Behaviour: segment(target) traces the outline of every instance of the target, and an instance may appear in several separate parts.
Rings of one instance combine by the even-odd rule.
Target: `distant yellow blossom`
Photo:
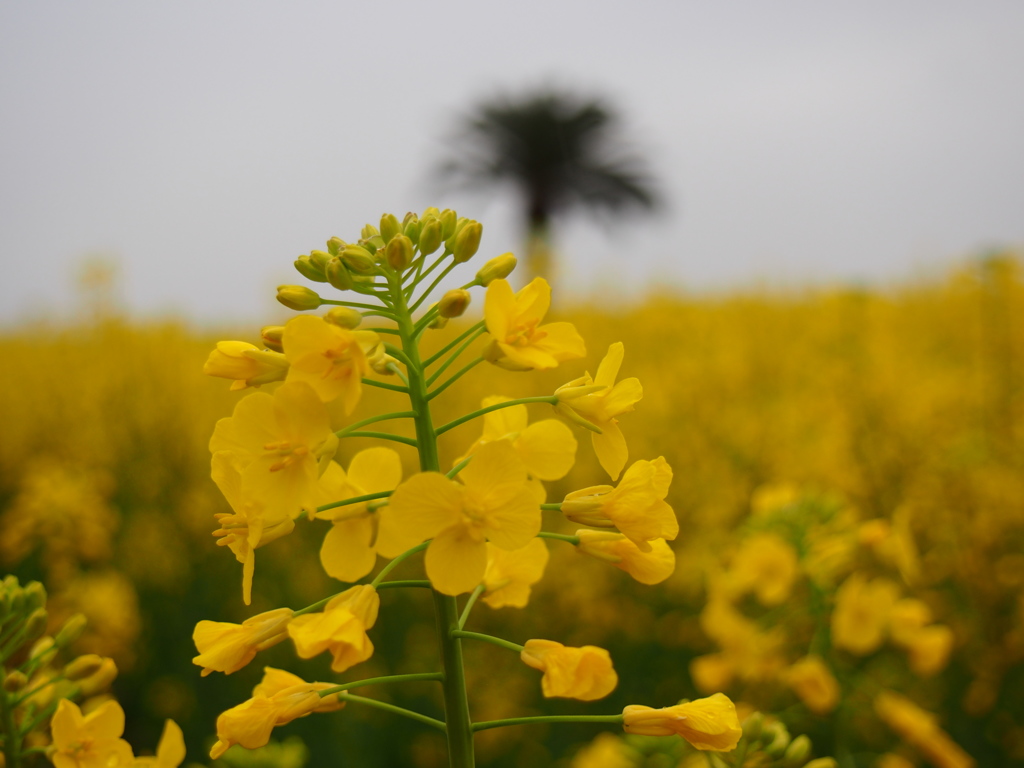
[[[508,440],[513,445],[532,477],[547,481],[559,480],[566,475],[574,464],[577,442],[570,429],[561,421],[550,419],[528,424],[528,414],[526,405],[516,405],[490,412],[483,417],[483,435],[466,451],[465,456],[471,456],[484,444],[500,440]],[[507,397],[493,396],[484,399],[480,405],[484,408],[507,401]]]
[[[910,639],[906,646],[908,651],[911,670],[916,674],[923,677],[929,677],[943,670],[946,666],[953,648],[954,640],[954,634],[950,627],[938,623],[921,629]]]
[[[934,715],[922,709],[909,699],[892,691],[883,691],[874,699],[874,708],[877,715],[904,740],[916,748],[937,768],[972,768],[976,762],[938,726]]]
[[[736,674],[736,666],[725,653],[715,653],[698,656],[692,659],[689,666],[690,674],[695,686],[698,691],[709,693],[729,687],[735,678]]]
[[[723,694],[717,693],[712,696],[660,709],[637,705],[629,705],[623,710],[625,732],[635,734],[653,736],[679,735],[699,750],[730,751],[736,747],[743,734],[733,702]]]
[[[435,588],[444,594],[455,595],[473,590],[483,580],[487,561],[487,541],[504,550],[514,550],[527,545],[540,529],[541,513],[535,492],[527,482],[526,468],[508,441],[497,441],[483,445],[457,477],[461,482],[454,481],[438,473],[427,472],[414,475],[399,486],[389,499],[389,514],[395,530],[408,547],[432,537],[425,559],[426,572]]]
[[[542,578],[549,556],[548,550],[542,539],[533,539],[524,547],[511,551],[507,551],[488,543],[487,548],[487,565],[483,579],[485,590],[481,599],[492,608],[513,607],[524,607],[528,603],[532,585]]]
[[[643,551],[650,551],[652,541],[659,539],[674,540],[680,527],[673,510],[665,501],[672,478],[672,469],[662,456],[652,461],[643,460],[635,462],[626,472],[617,487],[605,485],[591,487],[569,493],[562,503],[562,512],[567,518],[581,524],[599,527],[615,527]]]
[[[904,598],[895,602],[890,612],[889,629],[893,642],[904,647],[909,646],[922,628],[931,623],[933,619],[933,615],[929,606],[920,600],[909,598]]]
[[[220,341],[210,354],[203,368],[203,374],[233,380],[230,390],[240,390],[249,387],[258,387],[263,384],[284,380],[288,372],[289,362],[283,354],[269,350],[261,350],[250,343],[239,341]]]
[[[881,577],[869,582],[860,573],[854,573],[842,584],[836,594],[836,603],[831,622],[833,645],[861,656],[874,652],[884,641],[891,611],[898,597],[899,589],[893,582]]]
[[[567,322],[559,322],[540,325],[550,305],[550,287],[544,279],[537,277],[515,295],[506,279],[494,279],[486,289],[484,316],[487,329],[493,339],[486,355],[491,362],[512,370],[544,370],[556,367],[560,362],[583,357],[585,353],[585,344],[573,325]]]
[[[646,552],[622,534],[605,531],[582,529],[576,531],[575,535],[579,538],[578,551],[607,562],[632,576],[638,582],[651,585],[659,583],[668,578],[675,571],[676,559],[675,554],[663,539],[656,539],[646,542],[649,546]]]
[[[554,641],[533,638],[525,643],[521,656],[522,661],[528,665],[543,672],[542,691],[545,697],[563,697],[589,701],[605,697],[617,686],[618,679],[608,652],[595,646],[567,647]]]
[[[184,760],[186,756],[186,748],[181,728],[172,720],[166,720],[165,725],[154,756],[134,757],[133,768],[177,768]]]
[[[642,386],[636,377],[615,382],[624,357],[624,345],[619,341],[610,346],[606,355],[599,365],[596,376],[592,379],[589,373],[558,388],[555,393],[559,398],[559,408],[566,408],[595,425],[601,430],[600,434],[592,433],[592,441],[595,452],[601,465],[613,480],[617,479],[628,458],[628,448],[624,437],[618,425],[618,416],[634,410],[634,406],[642,397]]]
[[[302,658],[308,659],[329,650],[334,658],[331,667],[334,672],[342,672],[369,658],[373,652],[373,645],[366,633],[375,623],[379,608],[379,597],[375,589],[368,584],[353,587],[330,600],[321,613],[303,614],[292,619],[287,630],[295,644],[297,654]]]
[[[809,655],[793,664],[784,675],[786,681],[804,704],[816,715],[826,715],[838,705],[840,691],[838,683],[825,663],[819,656]]]
[[[799,572],[797,553],[791,545],[775,533],[757,533],[745,539],[733,559],[730,575],[734,587],[742,593],[753,591],[760,603],[766,606],[779,605],[788,598]]]
[[[601,733],[588,745],[579,750],[574,756],[568,768],[634,768],[636,763],[634,759],[635,753],[622,739],[611,733]]]
[[[287,626],[294,612],[288,608],[280,608],[251,617],[240,624],[202,620],[196,626],[192,638],[200,655],[193,658],[193,663],[203,667],[202,676],[218,671],[230,674],[246,666],[255,656],[257,652],[275,645],[288,637]]]
[[[282,340],[285,356],[290,364],[286,381],[291,382],[304,382],[314,389],[321,400],[326,402],[339,399],[346,414],[352,413],[361,396],[362,388],[361,379],[369,373],[370,367],[369,359],[384,352],[379,336],[373,331],[356,331],[330,323],[319,317],[308,315],[291,318],[285,325]]]
[[[133,757],[131,746],[122,738],[125,722],[125,715],[120,705],[113,699],[104,703],[84,717],[77,704],[67,699],[60,699],[51,722],[53,753],[50,758],[56,768],[126,768],[132,763]]]

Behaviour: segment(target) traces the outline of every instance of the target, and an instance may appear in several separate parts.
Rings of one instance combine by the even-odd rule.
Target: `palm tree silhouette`
[[[582,99],[568,93],[547,89],[517,98],[502,96],[482,103],[466,116],[450,140],[451,154],[439,167],[438,178],[451,185],[471,189],[512,184],[519,192],[523,206],[523,222],[527,239],[525,266],[528,277],[549,273],[551,265],[551,220],[574,209],[594,213],[634,210],[652,211],[660,202],[647,166],[620,138],[618,114],[603,101],[595,98]]]

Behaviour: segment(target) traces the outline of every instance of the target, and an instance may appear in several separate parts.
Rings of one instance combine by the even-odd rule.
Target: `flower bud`
[[[767,754],[773,757],[781,757],[790,744],[791,736],[783,723],[775,721],[765,726],[764,731],[764,739],[766,743],[764,750]]]
[[[330,253],[320,250],[312,250],[309,255],[309,259],[318,270],[322,273],[326,268],[326,266],[332,257]]]
[[[26,602],[26,608],[32,610],[45,607],[47,598],[44,586],[40,582],[34,581],[28,584],[24,589],[24,593]]]
[[[368,361],[372,370],[379,375],[395,375],[395,370],[391,366],[398,363],[397,359],[383,352],[381,354],[371,357]]]
[[[337,236],[330,238],[326,243],[329,255],[333,257],[338,256],[341,251],[347,244]]]
[[[442,237],[446,240],[453,236],[456,231],[456,227],[458,219],[457,213],[451,209],[446,209],[440,214],[440,218],[442,225]]]
[[[29,658],[32,659],[38,658],[47,653],[55,646],[54,639],[49,636],[44,636],[35,642],[29,652]]]
[[[367,223],[362,229],[360,235],[362,239],[367,239],[375,235],[379,235],[380,233],[374,225]]]
[[[455,263],[463,263],[469,260],[477,251],[479,247],[482,235],[482,226],[479,222],[473,221],[466,225],[456,237],[453,251]]]
[[[54,639],[55,644],[61,648],[66,648],[81,636],[87,624],[87,619],[82,613],[76,613],[69,618],[63,625],[57,633]]]
[[[449,322],[449,319],[438,314],[428,325],[429,329],[437,330],[445,328]],[[435,303],[428,309],[433,309],[439,305]]]
[[[438,312],[441,317],[450,318],[460,317],[465,311],[471,300],[471,296],[468,291],[461,289],[452,289],[445,293],[440,300],[438,307]]]
[[[266,326],[261,329],[261,339],[265,347],[276,352],[283,352],[283,346],[282,342],[284,326]]]
[[[362,321],[362,317],[361,313],[353,309],[346,307],[335,306],[330,309],[323,318],[328,322],[342,328],[353,329],[358,327]]]
[[[429,255],[435,252],[440,246],[443,240],[442,234],[442,223],[436,218],[431,220],[423,226],[420,232],[419,245],[421,253],[425,255]]]
[[[480,285],[486,287],[495,279],[503,279],[509,275],[514,270],[517,265],[517,258],[511,253],[507,253],[500,256],[493,258],[484,264],[478,272],[476,276],[476,282]]]
[[[326,271],[326,275],[329,283],[335,288],[339,290],[351,290],[355,284],[351,274],[340,257],[334,257],[328,264]]]
[[[314,309],[318,308],[322,303],[319,295],[315,292],[303,286],[291,285],[280,285],[277,289],[277,300],[284,305],[294,310],[300,311]]]
[[[359,244],[365,248],[376,257],[379,257],[378,251],[383,250],[386,244],[382,236],[380,235],[375,235],[373,236],[359,241]]]
[[[86,698],[103,692],[107,690],[113,682],[117,675],[118,671],[116,665],[112,659],[105,657],[96,672],[80,681],[79,688],[81,695]]]
[[[403,232],[414,244],[418,243],[422,227],[421,223],[414,213],[409,213],[405,218],[403,225]]]
[[[823,757],[821,758],[817,758],[805,764],[804,768],[838,768],[838,763],[833,757]]]
[[[380,234],[386,244],[390,242],[394,236],[401,233],[401,225],[393,214],[387,213],[381,216],[380,225]]]
[[[812,745],[808,736],[804,735],[799,735],[790,743],[784,754],[783,761],[784,768],[800,768],[807,760],[810,757]]]
[[[424,221],[431,217],[436,218],[440,218],[441,212],[437,207],[433,206],[428,206],[419,217],[421,221]]]
[[[313,281],[320,282],[326,282],[326,278],[323,271],[312,261],[311,256],[304,255],[297,258],[294,263],[296,270],[304,277]]]
[[[401,272],[408,268],[412,261],[414,247],[411,239],[403,234],[398,234],[388,243],[385,254],[388,263],[396,272]]]
[[[342,250],[340,257],[347,267],[356,272],[365,274],[373,271],[375,265],[375,261],[372,254],[367,248],[356,245],[349,245]]]
[[[29,615],[24,628],[23,642],[33,642],[45,632],[48,620],[48,614],[45,608],[37,608]]]
[[[27,676],[22,672],[18,670],[14,670],[5,677],[2,684],[3,689],[7,692],[14,693],[21,690],[27,684],[28,680]]]
[[[89,677],[96,673],[103,666],[104,658],[95,654],[85,654],[74,659],[66,665],[63,673],[66,678],[73,681]]]
[[[746,718],[742,724],[743,734],[750,742],[756,742],[760,737],[762,733],[764,725],[764,715],[760,712],[755,712]]]

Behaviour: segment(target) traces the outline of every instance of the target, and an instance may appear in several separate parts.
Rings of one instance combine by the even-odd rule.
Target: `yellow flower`
[[[714,653],[696,657],[690,661],[690,673],[697,690],[708,693],[729,687],[735,678],[736,667],[725,653]]]
[[[908,647],[913,642],[919,631],[931,622],[933,618],[932,612],[928,605],[918,599],[907,598],[896,601],[890,612],[889,629],[893,642],[903,647]]]
[[[622,739],[610,733],[601,733],[591,743],[578,751],[573,758],[569,768],[634,768],[636,762],[633,757],[638,756]]]
[[[528,426],[528,414],[526,405],[517,405],[490,412],[483,417],[483,434],[456,463],[466,456],[472,456],[482,445],[499,440],[508,440],[518,453],[531,476],[546,481],[558,480],[566,475],[574,463],[577,443],[570,429],[563,423],[555,419],[543,420]],[[484,408],[507,401],[507,397],[493,396],[484,399],[480,405]]]
[[[647,551],[643,551],[623,534],[585,529],[576,530],[575,534],[579,539],[578,551],[605,561],[627,573],[640,583],[649,584],[656,584],[665,580],[674,572],[676,561],[675,554],[663,539],[655,539],[646,543],[650,545]]]
[[[369,359],[384,352],[379,336],[373,331],[355,331],[330,323],[319,317],[306,315],[293,318],[286,323],[283,338],[284,354],[290,364],[286,382],[304,382],[313,388],[320,399],[326,402],[340,398],[345,414],[350,414],[358,403],[362,390],[361,380],[370,370]]]
[[[937,768],[972,768],[976,762],[936,724],[935,717],[901,695],[890,691],[883,691],[874,699],[874,708],[877,715],[904,740],[916,748]]]
[[[585,353],[584,341],[570,322],[559,322],[539,326],[550,306],[550,287],[544,279],[537,277],[515,295],[506,279],[496,279],[489,284],[485,298],[484,315],[487,329],[493,340],[485,356],[493,363],[511,370],[544,370],[556,367],[560,362],[583,357]]]
[[[193,658],[193,663],[203,667],[202,676],[218,671],[230,674],[246,666],[255,656],[257,652],[273,646],[287,638],[287,626],[294,612],[288,608],[280,608],[251,617],[240,624],[202,620],[196,626],[192,638],[200,655]]]
[[[891,611],[898,597],[898,587],[892,582],[883,578],[877,578],[869,583],[860,573],[854,573],[842,584],[836,594],[836,604],[831,618],[832,642],[834,646],[861,656],[874,652],[883,642]]]
[[[234,380],[230,389],[239,390],[285,379],[289,366],[288,360],[280,353],[268,350],[262,350],[251,344],[239,341],[218,341],[215,350],[211,353],[203,367],[203,373],[212,376]]]
[[[246,605],[250,605],[255,563],[255,549],[265,545],[291,532],[294,528],[294,520],[285,510],[267,511],[259,497],[244,495],[242,491],[242,477],[230,453],[225,450],[213,454],[211,476],[232,508],[233,513],[219,513],[215,515],[219,526],[212,534],[218,538],[217,546],[227,546],[234,554],[237,561],[243,564],[243,600]]]
[[[177,768],[184,760],[187,753],[181,728],[172,720],[166,720],[165,725],[154,756],[136,757],[133,763],[133,768]]]
[[[952,631],[948,626],[937,624],[920,629],[912,638],[907,645],[911,670],[916,674],[923,677],[929,677],[941,671],[947,665],[954,641],[954,636]]]
[[[568,647],[554,641],[538,639],[532,639],[525,642],[521,657],[522,661],[532,668],[542,671],[542,692],[545,697],[564,697],[590,701],[605,697],[616,687],[618,680],[608,651],[594,646]]]
[[[329,650],[334,658],[331,667],[334,672],[341,672],[371,657],[374,647],[365,632],[375,624],[379,608],[379,596],[371,585],[360,585],[349,589],[329,601],[322,612],[300,615],[292,619],[287,630],[295,644],[297,653],[301,658],[308,659]]]
[[[317,518],[331,520],[332,525],[325,537],[320,552],[320,560],[326,572],[335,579],[347,582],[355,582],[370,572],[375,565],[378,545],[389,551],[394,548],[388,546],[386,540],[391,530],[386,521],[390,513],[386,506],[371,512],[365,502],[333,508],[316,513]],[[401,482],[402,467],[399,455],[393,449],[378,447],[361,451],[353,457],[347,473],[333,461],[320,480],[321,504],[392,490]]]
[[[662,456],[652,461],[642,460],[636,462],[626,471],[617,487],[605,485],[590,487],[567,494],[562,504],[562,512],[569,519],[581,524],[599,527],[615,527],[643,551],[651,551],[651,542],[658,539],[673,540],[678,535],[679,525],[673,510],[665,501],[672,478],[672,470]]]
[[[696,700],[661,709],[655,709],[640,705],[629,705],[623,710],[624,730],[628,733],[652,736],[666,736],[676,734],[682,737],[698,750],[732,751],[740,740],[742,733],[735,706],[729,698],[719,692],[710,697]]]
[[[311,690],[319,692],[329,688],[335,687],[335,683],[328,683],[320,682],[308,683],[298,676],[281,669],[269,667],[264,667],[264,675],[260,683],[253,688],[253,696],[272,697],[287,689],[293,689],[299,686],[306,686]],[[338,694],[331,694],[321,698],[319,704],[311,711],[320,713],[335,711],[344,708],[345,702],[340,700]]]
[[[742,593],[753,591],[762,605],[769,606],[779,605],[788,598],[799,572],[798,558],[795,549],[778,535],[771,533],[758,533],[744,540],[733,560],[730,575],[734,586]]]
[[[618,424],[617,416],[634,410],[634,406],[642,397],[642,387],[637,377],[615,382],[624,357],[624,346],[620,341],[612,344],[598,368],[596,377],[592,379],[589,373],[558,388],[555,393],[559,398],[558,409],[569,409],[572,413],[585,419],[600,429],[600,434],[592,433],[592,441],[595,452],[601,465],[613,480],[617,479],[628,458],[628,448]]]
[[[487,543],[487,565],[483,579],[486,590],[480,598],[492,608],[513,607],[525,607],[528,602],[532,585],[542,578],[549,556],[548,550],[542,539],[533,539],[525,547],[509,552]]]
[[[483,580],[487,561],[486,540],[503,550],[514,550],[525,546],[539,532],[541,521],[540,507],[534,489],[528,484],[526,467],[507,440],[483,445],[459,475],[460,483],[434,472],[418,473],[399,486],[389,500],[390,516],[395,532],[392,543],[401,545],[399,551],[432,537],[425,559],[426,572],[436,590],[448,595],[455,595],[473,590]]]
[[[816,715],[825,715],[832,711],[838,703],[840,692],[839,686],[829,668],[819,656],[810,655],[796,662],[784,675],[785,681],[807,707]]]
[[[129,766],[134,758],[131,747],[122,737],[126,716],[117,701],[109,700],[84,717],[77,705],[66,699],[61,699],[51,722],[52,741],[54,751],[50,758],[56,768],[118,768]]]
[[[268,515],[295,517],[304,509],[315,507],[317,498],[318,462],[324,458],[324,467],[336,450],[338,439],[330,429],[330,418],[326,408],[309,385],[299,382],[281,385],[273,395],[258,393],[243,398],[236,406],[232,416],[218,421],[210,443],[211,453],[226,452],[241,475],[241,493],[248,499],[259,499]]]

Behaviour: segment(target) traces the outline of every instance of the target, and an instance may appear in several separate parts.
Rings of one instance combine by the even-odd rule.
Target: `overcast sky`
[[[559,289],[581,293],[623,285],[635,296],[654,284],[697,290],[742,285],[894,280],[942,266],[978,249],[1024,242],[1024,1],[884,0],[880,2],[520,0],[514,3],[453,0],[413,3],[338,2],[7,0],[0,7],[0,325],[66,312],[75,303],[74,274],[85,256],[104,253],[120,262],[125,301],[137,315],[177,313],[200,322],[266,319],[276,283],[300,281],[290,262],[335,234],[347,240],[383,212],[450,206],[485,223],[482,257],[520,248],[513,196],[438,196],[428,176],[452,124],[478,99],[548,83],[607,98],[622,110],[629,135],[650,157],[670,204],[660,219],[632,219],[617,229],[574,218],[558,234],[565,266]]]

